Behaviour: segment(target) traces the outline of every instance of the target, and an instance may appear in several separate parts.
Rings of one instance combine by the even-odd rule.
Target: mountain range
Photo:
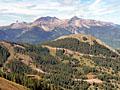
[[[78,34],[78,33],[95,36],[97,38],[101,40],[110,46],[112,46],[114,48],[120,48],[120,25],[119,25],[112,23],[100,21],[95,20],[87,19],[80,18],[75,16],[69,19],[60,19],[56,17],[53,17],[47,16],[45,17],[41,17],[30,23],[24,22],[20,22],[16,21],[16,23],[13,23],[7,26],[1,26],[0,29],[0,40],[5,40],[14,42],[18,42],[36,44],[42,42],[40,43],[47,41],[55,39],[61,36],[72,34]]]

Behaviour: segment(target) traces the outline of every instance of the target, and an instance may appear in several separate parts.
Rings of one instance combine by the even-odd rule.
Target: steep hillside
[[[3,41],[1,41],[0,44],[1,50],[0,48],[1,60],[0,58],[1,63],[1,67],[3,67],[3,70],[6,72],[15,72],[19,73],[17,72],[24,73],[28,73],[33,71],[31,70],[36,71],[40,70],[38,71],[42,73],[43,73],[43,71],[36,67],[36,66],[32,60],[32,58],[28,55],[24,53],[16,52],[16,49],[19,49],[24,51],[26,48],[23,46],[15,43],[11,43]]]
[[[0,90],[30,90],[20,85],[13,82],[12,82],[0,77]]]
[[[44,64],[48,64],[52,63],[57,62],[57,59],[51,55],[49,54],[49,50],[47,48],[43,48],[38,46],[34,46],[26,44],[20,44],[12,43],[4,41],[1,41],[0,44],[0,56],[1,54],[0,63],[1,61],[0,70],[0,77],[2,77],[14,82],[18,83],[27,87],[31,89],[32,90],[39,90],[43,89],[50,90],[47,88],[49,88],[46,83],[43,83],[44,78],[43,77],[44,74],[47,74],[46,70],[44,70],[45,68]]]

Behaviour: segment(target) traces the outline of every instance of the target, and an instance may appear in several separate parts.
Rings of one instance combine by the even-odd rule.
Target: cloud
[[[89,6],[90,9],[95,9],[99,7],[101,7],[101,1],[103,0],[96,0],[90,5]]]
[[[46,16],[50,15],[51,16],[55,16],[61,18],[69,18],[75,15],[77,16],[81,16],[85,18],[91,18],[98,19],[104,18],[102,19],[107,19],[107,16],[111,18],[114,17],[113,14],[116,13],[116,16],[119,16],[120,12],[119,7],[120,9],[120,1],[118,0],[85,0],[0,0],[0,17],[2,17],[2,18],[7,16],[7,17],[11,18],[10,20],[6,19],[5,21],[8,22],[9,22],[15,18],[16,20],[17,18],[19,19],[23,18],[24,20],[31,21],[35,18],[41,17],[42,16]],[[3,22],[3,19],[0,19],[0,21],[2,20]],[[111,20],[110,18],[109,20]],[[112,21],[114,21],[113,19]],[[115,21],[116,23],[116,20]]]
[[[99,4],[102,0],[97,0],[91,5],[95,6]]]
[[[66,5],[72,5],[77,1],[79,0],[61,0],[61,4]]]

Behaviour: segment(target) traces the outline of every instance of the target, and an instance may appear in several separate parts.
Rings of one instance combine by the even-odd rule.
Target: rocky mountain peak
[[[36,20],[35,21],[35,22],[46,21],[51,21],[60,20],[58,18],[54,17],[47,16],[45,17],[41,17]]]
[[[29,25],[27,22],[20,22],[16,21],[16,23],[12,23],[10,26],[11,29],[25,29],[30,26]]]

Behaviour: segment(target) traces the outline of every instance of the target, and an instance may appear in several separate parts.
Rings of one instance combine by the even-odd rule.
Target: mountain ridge
[[[0,38],[2,40],[6,40],[16,42],[34,43],[45,42],[43,41],[52,40],[58,38],[58,37],[70,34],[76,34],[80,33],[88,35],[91,35],[95,37],[100,39],[107,44],[115,48],[119,48],[120,44],[119,37],[120,39],[120,25],[114,24],[110,22],[104,22],[90,19],[86,19],[80,18],[75,16],[69,19],[61,19],[54,17],[46,16],[48,17],[41,17],[30,23],[22,22],[21,23],[17,21],[14,23],[10,25],[2,27],[0,27],[0,31],[2,34]]]
[[[101,45],[102,45],[114,52],[119,55],[120,55],[117,51],[106,44],[100,40],[90,35],[76,34],[72,34],[70,35],[62,36],[54,40],[57,40],[67,38],[75,38],[81,41],[82,42],[87,42],[91,45],[94,45],[94,41],[95,41]]]
[[[60,19],[56,17],[47,16],[45,17],[41,17],[37,19],[30,23],[24,22],[20,22],[16,21],[16,22],[9,25],[3,26],[0,27],[8,27],[12,28],[12,27],[14,28],[12,29],[17,29],[20,27],[17,27],[18,26],[20,25],[21,27],[25,25],[26,25],[26,28],[28,24],[28,27],[33,26],[34,26],[35,23],[39,23],[35,26],[41,25],[43,23],[44,24],[46,22],[56,23],[57,22],[53,22],[57,20],[61,23],[62,23],[63,25],[65,20],[68,24],[69,23],[73,21],[74,22],[75,21],[79,21],[79,20],[81,21],[77,23],[81,24],[84,23],[91,24],[95,25],[96,22],[99,27],[101,25],[99,24],[104,25],[118,25],[111,22],[101,21],[92,19],[88,19],[80,18],[76,16],[71,17],[73,18],[67,19]],[[15,26],[17,26],[16,27],[15,27],[12,26],[14,25]],[[58,22],[57,24],[59,24]],[[75,26],[77,26],[76,24]]]

